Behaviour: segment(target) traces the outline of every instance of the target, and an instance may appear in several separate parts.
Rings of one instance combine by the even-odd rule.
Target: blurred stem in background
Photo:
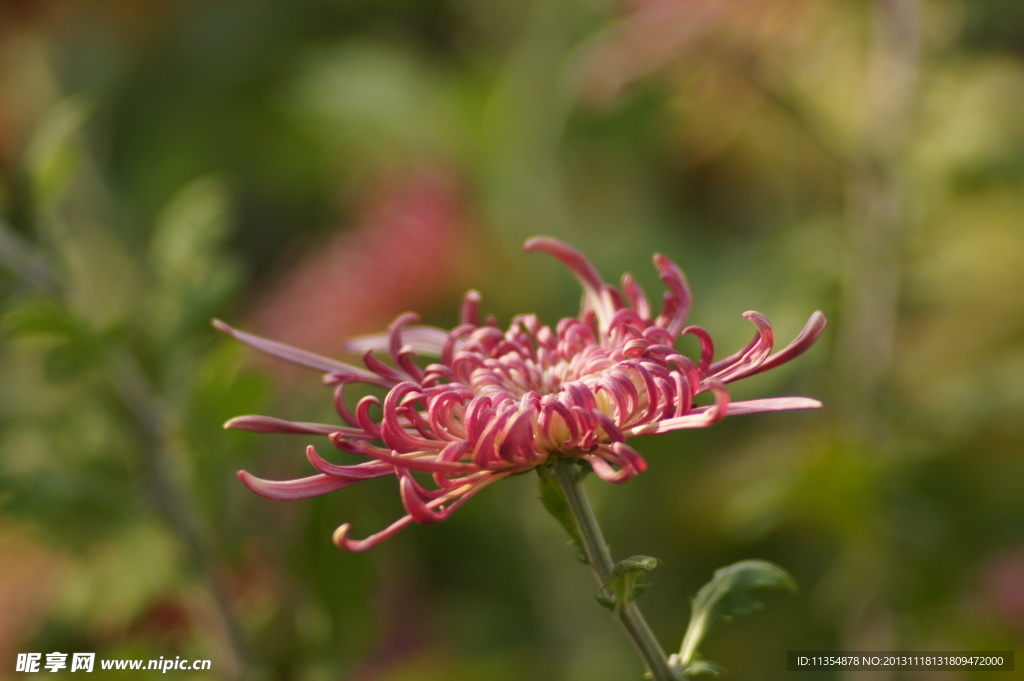
[[[0,263],[17,277],[23,280],[35,289],[50,292],[54,292],[55,284],[50,269],[44,257],[0,219]]]
[[[141,445],[137,450],[150,497],[185,549],[189,566],[205,585],[209,593],[230,657],[218,661],[218,673],[229,679],[239,678],[250,665],[243,636],[232,610],[229,596],[215,572],[215,559],[201,530],[202,525],[195,510],[197,503],[181,481],[182,473],[176,464],[169,445],[174,438],[175,427],[171,413],[153,387],[135,357],[128,351],[116,350],[106,352],[106,367],[113,387],[134,419]]]
[[[905,268],[909,212],[904,186],[903,160],[916,107],[919,60],[919,0],[874,0],[859,143],[847,173],[847,257],[843,296],[843,313],[837,343],[838,368],[847,387],[842,410],[863,442],[889,443],[893,436],[893,405],[900,401],[894,394],[893,365],[899,319],[901,278]],[[870,556],[852,579],[861,585],[865,598],[862,607],[851,609],[844,619],[844,650],[891,650],[900,648],[900,637],[894,629],[893,586],[898,570],[885,557],[895,557],[898,553],[869,543],[888,541],[883,536],[865,537],[855,550]],[[881,453],[862,447],[862,456],[888,456],[892,451],[884,446]]]
[[[900,301],[900,274],[904,267],[908,213],[901,162],[907,147],[907,138],[917,101],[919,34],[917,0],[875,0],[874,21],[867,66],[858,156],[853,159],[847,175],[848,216],[847,221],[848,244],[842,325],[837,347],[845,380],[855,389],[848,392],[847,413],[857,415],[867,438],[879,438],[885,435],[891,383],[893,354]]]
[[[156,306],[168,296],[160,288],[207,284],[206,257],[189,258],[186,235],[212,227],[199,218],[196,225],[175,223],[164,228],[171,247],[146,264],[147,279],[138,290],[137,312],[128,323],[120,319],[98,321],[83,306],[102,311],[118,305],[100,295],[90,301],[89,287],[75,284],[75,250],[82,231],[104,229],[98,225],[112,218],[94,212],[104,187],[97,171],[85,162],[85,146],[78,134],[87,117],[87,108],[74,99],[59,103],[40,125],[26,153],[25,172],[28,176],[20,202],[27,224],[20,232],[0,220],[0,264],[26,286],[7,302],[5,332],[56,334],[65,344],[55,349],[73,378],[92,377],[88,390],[99,403],[112,395],[130,424],[125,430],[127,448],[136,456],[142,486],[141,503],[151,505],[180,543],[187,568],[206,590],[222,641],[217,663],[218,676],[235,680],[248,665],[243,638],[223,585],[216,576],[214,552],[204,534],[197,501],[187,482],[182,459],[176,450],[189,447],[180,422],[188,406],[159,390],[140,360],[140,353],[156,357],[155,374],[166,374],[164,380],[190,383],[195,378],[172,375],[182,358],[188,366],[193,360],[161,354],[160,345],[175,347],[184,355],[193,346],[183,338],[168,343],[159,336],[165,331],[171,340],[183,331],[183,319],[166,319],[164,329],[147,323],[175,311],[173,306]],[[169,210],[184,213],[186,223],[200,217],[211,195],[201,183],[185,189],[178,203]],[[181,258],[183,250],[192,270],[173,272],[176,282],[165,276],[168,267],[160,261]],[[223,279],[210,290],[215,299],[228,291]],[[140,282],[114,281],[113,285],[131,288]],[[216,238],[217,228],[197,238]],[[21,233],[36,236],[37,246]],[[83,183],[90,196],[82,200]],[[98,270],[86,273],[86,278],[102,273]],[[62,467],[59,458],[50,464]]]

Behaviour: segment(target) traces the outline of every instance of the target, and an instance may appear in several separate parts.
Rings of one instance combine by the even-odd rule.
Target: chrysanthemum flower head
[[[506,330],[479,315],[480,294],[471,290],[463,301],[460,324],[450,331],[419,324],[416,314],[399,315],[387,333],[353,340],[349,348],[362,353],[362,368],[239,331],[217,320],[216,327],[267,354],[322,372],[324,384],[334,387],[334,404],[343,425],[297,422],[262,416],[241,416],[224,426],[266,433],[295,433],[326,436],[336,448],[367,460],[346,466],[327,461],[310,445],[306,455],[317,473],[297,480],[271,481],[240,471],[240,480],[257,494],[274,499],[302,499],[328,493],[370,478],[395,476],[406,515],[361,541],[351,538],[348,522],[335,531],[334,543],[347,551],[363,551],[411,524],[442,521],[472,496],[502,478],[545,465],[556,456],[584,460],[600,479],[620,484],[645,470],[648,464],[627,441],[633,437],[708,426],[728,415],[819,408],[819,401],[803,397],[781,397],[733,402],[724,384],[771,369],[805,352],[825,328],[825,316],[816,311],[791,344],[773,355],[774,337],[769,321],[757,311],[744,314],[757,328],[753,340],[737,353],[715,361],[713,341],[704,329],[686,324],[692,300],[684,274],[667,258],[657,253],[653,261],[668,289],[660,313],[655,315],[645,294],[629,274],[623,276],[620,289],[604,283],[591,263],[579,252],[554,238],[538,237],[525,242],[525,250],[546,252],[561,261],[580,282],[585,292],[579,316],[563,318],[553,329],[531,314],[516,316]],[[346,392],[359,383],[385,389],[384,399],[366,394],[351,409]],[[701,347],[700,358],[690,359],[674,348],[682,335],[695,335]],[[705,391],[714,394],[714,404],[696,407],[694,398]],[[433,363],[416,362],[417,357],[432,357]]]

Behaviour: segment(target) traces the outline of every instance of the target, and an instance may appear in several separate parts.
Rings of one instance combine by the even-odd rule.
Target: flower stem
[[[574,460],[560,457],[554,464],[554,473],[560,489],[578,526],[587,560],[592,569],[605,597],[614,600],[613,592],[606,586],[610,580],[614,563],[598,524],[595,514],[583,487],[582,478]],[[631,641],[647,665],[655,681],[677,681],[669,666],[666,656],[634,601],[620,605],[619,620]]]

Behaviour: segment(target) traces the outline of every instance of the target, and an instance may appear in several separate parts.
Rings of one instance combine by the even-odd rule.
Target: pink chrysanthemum
[[[325,384],[335,387],[334,404],[345,425],[294,422],[263,416],[241,416],[224,426],[260,432],[326,435],[337,449],[370,459],[352,466],[329,463],[309,445],[306,456],[318,474],[296,480],[269,481],[241,471],[238,477],[255,493],[273,499],[301,499],[328,493],[367,479],[395,475],[406,514],[386,528],[362,540],[350,539],[348,522],[336,529],[334,543],[347,551],[361,551],[374,546],[410,524],[440,522],[479,491],[502,478],[543,465],[556,455],[581,459],[604,481],[620,483],[647,469],[645,460],[625,442],[632,437],[707,426],[728,415],[819,408],[820,402],[799,396],[731,402],[725,384],[775,367],[805,352],[823,332],[826,317],[816,311],[795,340],[772,356],[774,337],[769,321],[757,311],[744,314],[758,329],[755,337],[743,350],[715,362],[712,339],[704,329],[685,325],[692,299],[684,275],[674,263],[658,253],[653,260],[668,288],[661,313],[654,318],[646,296],[628,273],[623,276],[621,291],[603,282],[591,263],[576,250],[550,237],[527,240],[525,251],[545,251],[563,262],[581,282],[585,294],[579,318],[563,318],[554,329],[541,324],[535,315],[517,316],[505,331],[492,319],[480,322],[478,292],[468,292],[462,305],[461,324],[450,332],[418,324],[415,314],[399,315],[386,334],[354,340],[350,349],[362,352],[364,369],[248,334],[215,320],[216,327],[265,353],[323,372]],[[345,388],[358,382],[387,389],[386,397],[363,396],[352,411],[346,404]],[[689,333],[700,341],[701,355],[695,362],[675,350],[676,339]],[[711,390],[715,404],[695,407],[694,397]],[[423,368],[413,360],[420,354],[438,359]],[[431,473],[433,487],[425,486],[413,473]],[[373,353],[387,350],[392,364],[381,362]]]

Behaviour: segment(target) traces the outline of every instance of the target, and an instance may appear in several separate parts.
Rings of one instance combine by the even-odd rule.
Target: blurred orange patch
[[[24,532],[14,527],[0,526],[0,554],[4,557],[0,564],[0,659],[13,660],[18,652],[25,652],[23,646],[47,617],[53,599],[60,590],[56,588],[67,569],[67,560],[63,555],[35,541]]]

